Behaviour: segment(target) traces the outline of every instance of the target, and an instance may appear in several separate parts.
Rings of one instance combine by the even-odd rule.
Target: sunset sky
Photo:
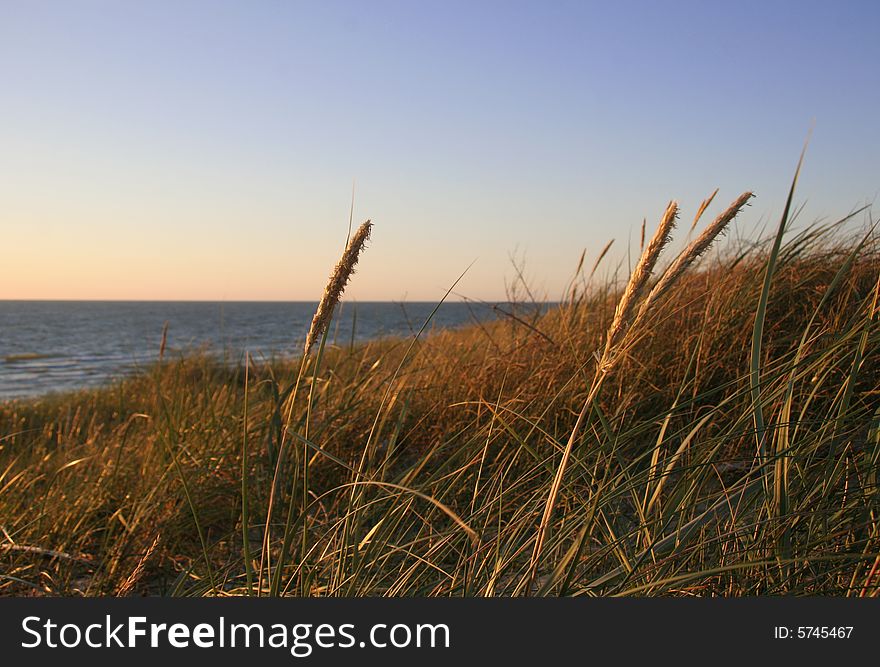
[[[375,234],[347,294],[360,300],[436,300],[472,262],[456,291],[472,298],[500,299],[514,274],[510,256],[520,258],[537,293],[558,299],[584,247],[590,260],[614,237],[615,261],[626,261],[626,248],[636,246],[643,216],[653,228],[670,198],[682,203],[682,238],[701,199],[719,186],[714,213],[747,188],[759,195],[737,225],[744,236],[777,222],[804,138],[814,125],[798,196],[804,222],[837,217],[874,200],[880,190],[880,43],[878,2],[295,2],[113,2],[0,0],[0,299],[120,299],[305,300],[318,298],[346,237],[352,185],[356,181],[355,223],[372,217]]]

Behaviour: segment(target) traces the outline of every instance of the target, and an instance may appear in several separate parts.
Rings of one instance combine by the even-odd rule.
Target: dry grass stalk
[[[77,556],[64,552],[48,549],[27,545],[13,544],[0,544],[0,551],[20,552],[32,554],[49,558],[54,558],[90,564],[94,563],[94,558],[90,556],[84,555]]]
[[[133,571],[117,590],[116,595],[120,597],[128,596],[142,577],[146,564],[158,546],[161,536],[158,532],[151,545],[145,553],[140,559]]]
[[[705,211],[712,202],[720,189],[716,188],[710,196],[704,200],[699,207],[692,224],[690,231],[691,233],[695,229],[698,223]]]
[[[571,287],[569,295],[569,304],[575,304],[577,293],[577,278],[581,273],[586,253],[586,248],[584,248],[581,254],[571,282]]]
[[[660,297],[668,291],[681,277],[697,259],[705,253],[719,234],[723,231],[754,194],[748,190],[742,194],[723,212],[694,240],[679,254],[652,289],[648,296],[642,304],[636,319],[640,319]],[[711,201],[714,194],[706,201]]]
[[[337,264],[329,280],[312,321],[305,343],[304,354],[308,355],[317,338],[321,335],[328,325],[335,307],[341,297],[357,263],[360,254],[369,238],[372,226],[371,220],[366,220],[357,230],[350,240],[340,260]]]
[[[606,245],[600,253],[595,262],[590,272],[588,280],[591,280],[597,269],[600,264],[608,252],[614,242],[614,239],[611,239]]]
[[[543,514],[537,533],[531,560],[529,582],[534,582],[547,530],[550,524],[565,471],[578,435],[592,404],[599,392],[604,380],[619,358],[623,347],[620,343],[630,329],[650,308],[687,270],[707,249],[753,195],[746,191],[732,203],[699,237],[689,244],[664,273],[658,282],[643,301],[634,318],[633,313],[645,291],[660,254],[670,239],[678,209],[676,202],[670,202],[653,237],[643,252],[618,303],[613,320],[607,334],[606,346],[601,358],[590,390],[570,435],[549,491]],[[714,192],[701,206],[697,216],[697,221],[714,197]]]
[[[583,267],[584,262],[586,253],[586,248],[584,248],[580,256],[575,273],[576,276],[579,275]]]
[[[167,341],[167,337],[169,322],[165,321],[162,331],[161,342],[159,352],[159,358],[160,362],[163,359],[166,348]]]
[[[608,330],[606,346],[596,371],[591,388],[570,434],[559,465],[549,490],[541,521],[538,528],[531,560],[528,581],[530,586],[534,584],[541,555],[548,529],[554,513],[556,502],[570,457],[585,419],[605,379],[618,358],[615,344],[626,332],[631,322],[631,316],[635,306],[644,292],[660,254],[670,239],[670,235],[674,227],[679,205],[674,201],[670,201],[654,235],[642,254],[618,303],[612,323]]]
[[[655,233],[642,254],[638,263],[632,273],[626,288],[617,306],[614,318],[608,332],[606,351],[610,349],[620,338],[627,328],[635,306],[643,294],[661,252],[670,239],[671,232],[674,227],[678,209],[677,202],[671,201],[668,206]]]

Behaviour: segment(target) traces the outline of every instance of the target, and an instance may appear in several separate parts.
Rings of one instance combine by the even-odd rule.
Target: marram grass
[[[660,252],[636,285],[587,279],[581,260],[573,283],[586,286],[563,305],[539,315],[520,303],[510,319],[403,340],[336,345],[330,336],[304,374],[299,360],[228,368],[204,356],[168,357],[144,374],[101,389],[0,404],[0,593],[8,595],[370,595],[393,596],[626,595],[725,596],[758,595],[880,596],[880,382],[878,308],[880,249],[872,229],[850,234],[850,223],[786,230],[777,247],[772,239],[701,250],[674,281],[662,282],[682,259],[665,264]],[[599,364],[618,319],[624,328],[612,336],[613,364]],[[752,349],[759,306],[761,322],[759,353]],[[763,433],[756,436],[755,376]],[[618,307],[628,288],[635,294],[625,309]],[[277,507],[267,522],[269,497]]]
[[[307,335],[304,350],[306,357],[320,336],[327,328],[334,310],[340,299],[353,273],[354,269],[370,235],[372,226],[371,221],[367,220],[360,226],[349,240],[342,256],[333,271],[317,308]]]

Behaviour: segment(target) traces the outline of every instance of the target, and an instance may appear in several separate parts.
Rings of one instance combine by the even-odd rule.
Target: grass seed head
[[[606,350],[610,350],[614,343],[620,340],[630,324],[634,309],[645,290],[660,254],[670,239],[671,233],[674,227],[679,207],[675,201],[670,201],[655,233],[642,254],[632,274],[625,290],[617,306],[614,318],[608,332]]]
[[[335,307],[339,301],[359,259],[360,254],[369,238],[372,226],[371,220],[366,220],[357,230],[350,240],[340,260],[336,265],[317,308],[307,335],[303,354],[308,355],[315,342],[327,327]]]
[[[717,237],[728,225],[753,196],[753,192],[747,191],[742,194],[723,212],[695,239],[680,253],[660,278],[640,307],[637,319],[641,318],[660,297],[664,294],[674,285],[696,260],[706,252]],[[704,202],[698,215],[697,221],[705,208],[714,196],[714,194]]]

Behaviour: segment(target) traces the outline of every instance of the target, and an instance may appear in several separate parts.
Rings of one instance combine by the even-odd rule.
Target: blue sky
[[[799,191],[804,221],[841,216],[880,193],[878,87],[880,3],[872,2],[369,2],[0,2],[0,216],[7,255],[0,269],[1,298],[317,299],[346,235],[352,182],[356,181],[355,218],[375,220],[374,239],[348,292],[353,299],[436,299],[476,259],[457,291],[472,298],[499,299],[513,276],[510,255],[521,258],[537,292],[558,298],[583,249],[593,258],[611,237],[621,260],[645,216],[654,225],[670,198],[681,202],[683,231],[702,198],[719,186],[716,211],[748,188],[759,195],[738,223],[744,236],[778,216],[807,130],[815,124]]]

